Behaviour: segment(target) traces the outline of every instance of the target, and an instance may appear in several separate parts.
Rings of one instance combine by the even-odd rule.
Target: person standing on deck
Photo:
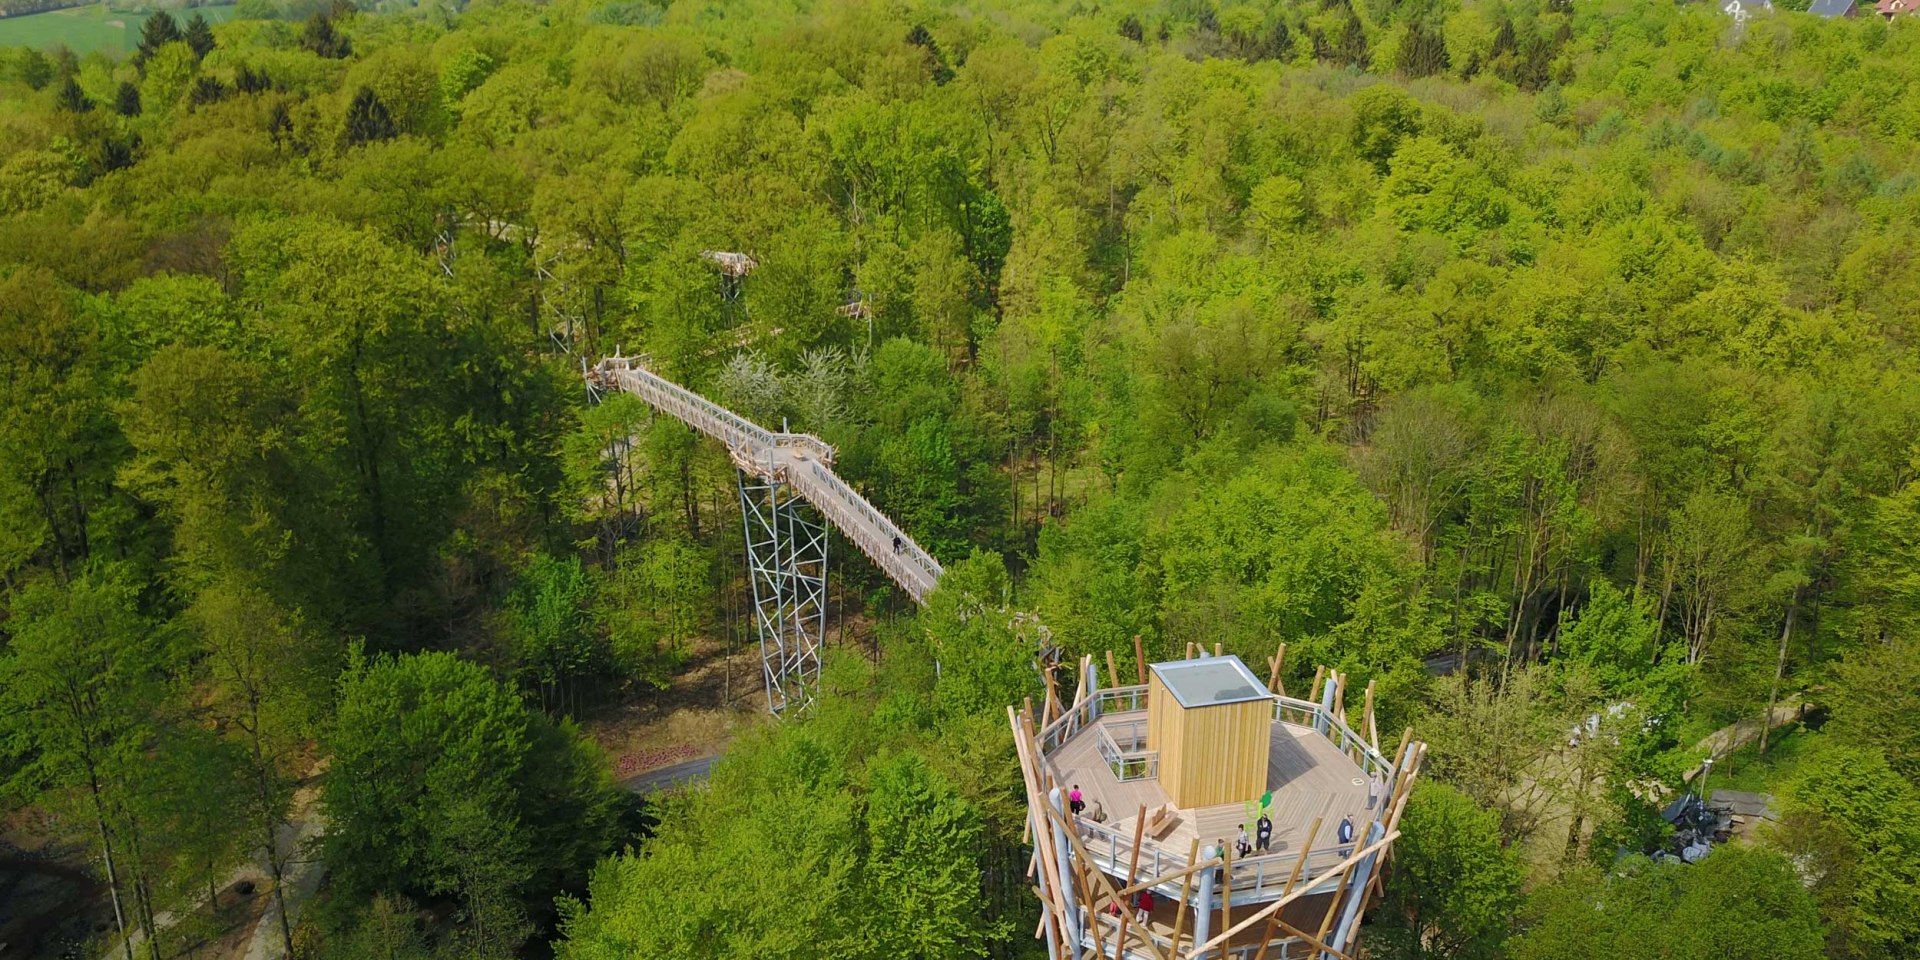
[[[1236,842],[1236,855],[1241,858],[1245,858],[1252,852],[1252,846],[1245,826],[1243,823],[1239,829],[1239,833]]]
[[[1367,810],[1373,810],[1377,802],[1383,786],[1382,781],[1377,771],[1370,774],[1367,804]]]
[[[1343,858],[1350,856],[1352,852],[1351,844],[1353,840],[1355,831],[1351,817],[1343,817],[1337,831],[1337,840],[1342,846],[1339,855]]]
[[[1077,816],[1082,812],[1085,806],[1080,788],[1075,784],[1072,788],[1069,794],[1069,804],[1070,812]]]
[[[1149,922],[1155,902],[1154,896],[1150,889],[1140,891],[1136,899],[1136,906],[1137,912],[1135,918],[1136,923],[1144,925]]]
[[[1273,824],[1269,816],[1264,811],[1258,819],[1256,826],[1256,838],[1255,849],[1259,852],[1267,852],[1270,848],[1273,829]]]

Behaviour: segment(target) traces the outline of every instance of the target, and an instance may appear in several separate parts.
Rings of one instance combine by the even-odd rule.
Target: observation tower
[[[1091,656],[1077,663],[1078,685],[1068,706],[1051,680],[1039,713],[1031,702],[1008,711],[1029,804],[1028,825],[1042,919],[1036,936],[1047,942],[1051,960],[1306,960],[1352,960],[1359,921],[1381,890],[1381,872],[1398,834],[1397,824],[1426,749],[1406,731],[1390,758],[1382,752],[1374,717],[1374,686],[1368,684],[1359,714],[1348,717],[1345,675],[1319,670],[1313,683],[1314,701],[1289,697],[1279,683],[1285,646],[1271,659],[1265,684],[1238,657],[1189,649],[1188,659],[1140,665],[1135,684],[1122,686],[1110,652],[1105,687]]]

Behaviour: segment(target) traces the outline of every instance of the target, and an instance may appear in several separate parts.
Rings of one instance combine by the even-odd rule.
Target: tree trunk
[[[119,884],[113,853],[113,847],[97,777],[90,767],[89,772],[89,787],[95,807],[97,823],[103,844],[103,856],[117,932],[121,937],[127,960],[133,960],[133,948],[129,937],[120,895]]]
[[[251,736],[257,797],[263,838],[263,850],[273,885],[273,894],[279,913],[279,920],[286,957],[290,960],[294,955],[290,921],[284,890],[282,858],[279,853],[276,832],[279,822],[273,811],[271,784],[269,778],[268,759],[261,741],[259,709],[256,697],[254,702],[250,703],[253,725],[249,732]]]
[[[1758,748],[1759,755],[1764,756],[1768,749],[1772,717],[1775,709],[1788,655],[1789,645],[1802,588],[1796,587],[1790,600],[1781,634],[1776,662],[1776,669],[1770,685],[1769,698],[1763,719]]]

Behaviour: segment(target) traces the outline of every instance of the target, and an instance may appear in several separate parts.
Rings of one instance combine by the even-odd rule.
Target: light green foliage
[[[1910,955],[1920,944],[1920,908],[1911,893],[1920,880],[1920,790],[1901,776],[1876,751],[1852,747],[1834,747],[1820,753],[1786,789],[1781,804],[1786,817],[1775,842],[1803,863],[1838,949],[1837,957],[1888,958]]]
[[[163,114],[178,108],[193,80],[198,73],[199,59],[184,41],[176,41],[160,47],[144,64],[141,99],[144,111]]]
[[[135,775],[152,731],[154,709],[161,695],[165,652],[151,627],[137,611],[132,587],[123,578],[94,573],[63,587],[42,583],[19,593],[9,607],[9,643],[0,662],[5,681],[0,687],[7,699],[7,744],[12,755],[29,761],[19,785],[32,789],[43,786],[99,792]]]
[[[907,731],[885,722],[865,695],[851,690],[812,722],[792,724],[739,741],[719,765],[707,790],[668,802],[661,833],[641,851],[608,859],[595,871],[586,903],[562,901],[564,939],[557,948],[564,960],[595,960],[634,956],[697,957],[775,954],[798,957],[884,958],[904,955],[949,958],[977,956],[987,930],[981,912],[982,811],[917,751],[890,751],[886,744]],[[828,668],[837,677],[849,663],[841,661]],[[925,692],[895,689],[895,695],[910,698]]]
[[[716,771],[702,803],[689,799],[669,808],[675,828],[654,840],[643,855],[625,854],[606,860],[594,872],[586,909],[575,903],[563,909],[565,939],[557,954],[566,960],[607,960],[644,954],[663,958],[750,955],[776,955],[825,958],[855,955],[864,932],[854,912],[869,894],[859,881],[862,839],[858,807],[847,786],[841,757],[802,727],[784,736],[740,743]]]
[[[439,85],[442,102],[455,105],[487,78],[496,67],[495,61],[485,53],[471,46],[462,46],[444,58],[440,66]]]
[[[963,716],[997,709],[1034,692],[1039,679],[1033,664],[1039,651],[1033,638],[1021,636],[1012,623],[1013,611],[1008,605],[1010,585],[1001,557],[980,551],[949,567],[920,620],[931,655],[942,665],[934,695],[938,709],[951,716]]]
[[[1395,846],[1395,879],[1383,908],[1392,916],[1391,955],[1415,958],[1472,958],[1500,956],[1512,915],[1521,902],[1520,887],[1523,876],[1517,852],[1502,842],[1499,814],[1479,808],[1468,796],[1442,783],[1418,782],[1399,824],[1403,837]]]
[[[1577,871],[1531,896],[1522,923],[1523,932],[1512,942],[1509,953],[1516,960],[1654,960],[1719,960],[1814,960],[1824,955],[1817,908],[1786,858],[1765,849],[1736,845],[1720,848],[1699,864],[1654,866],[1643,861],[1629,861],[1627,875],[1604,876],[1593,870]]]
[[[1882,644],[1868,644],[1852,652],[1835,667],[1835,681],[1828,695],[1833,711],[1831,733],[1842,741],[1876,748],[1893,768],[1915,785],[1920,785],[1920,640],[1901,638]]]
[[[531,558],[507,600],[506,608],[517,659],[530,685],[538,691],[542,708],[578,708],[576,685],[599,666],[599,647],[590,629],[590,609],[594,601],[594,587],[577,557],[561,558],[542,553]]]
[[[871,859],[866,878],[878,902],[873,924],[876,955],[959,958],[978,955],[984,930],[980,907],[978,864],[962,853],[979,849],[984,836],[979,811],[914,753],[901,753],[869,765],[867,831]]]
[[[691,642],[710,620],[715,601],[711,553],[682,536],[663,536],[623,551],[595,612],[596,619],[606,627],[616,668],[622,677],[657,687],[664,686],[687,654]]]

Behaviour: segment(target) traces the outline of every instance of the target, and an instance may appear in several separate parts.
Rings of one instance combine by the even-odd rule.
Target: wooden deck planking
[[[1315,817],[1324,818],[1317,849],[1331,846],[1341,816],[1352,816],[1358,834],[1371,815],[1366,808],[1367,787],[1360,767],[1314,730],[1276,721],[1272,724],[1266,788],[1274,792],[1274,834],[1268,856],[1285,858],[1289,867]],[[1118,781],[1099,754],[1095,732],[1088,727],[1047,757],[1049,772],[1064,790],[1078,784],[1090,808],[1097,802],[1109,818],[1105,825],[1131,837],[1136,811],[1143,806],[1149,811],[1170,801],[1156,780]],[[1233,843],[1247,810],[1241,802],[1180,811],[1178,825],[1156,845],[1184,857],[1191,841]],[[1102,718],[1101,723],[1126,723],[1138,718],[1138,713]]]

